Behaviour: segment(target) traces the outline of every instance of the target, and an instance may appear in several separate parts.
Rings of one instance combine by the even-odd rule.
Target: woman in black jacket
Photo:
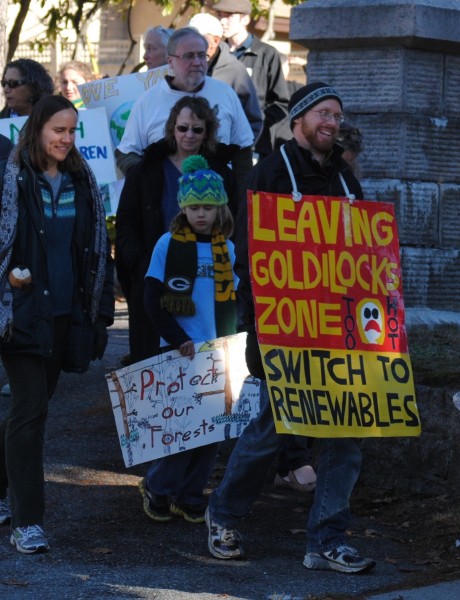
[[[178,211],[177,195],[179,178],[182,174],[182,161],[189,156],[199,153],[206,158],[210,168],[222,176],[229,201],[229,206],[235,218],[237,210],[237,193],[232,171],[227,165],[239,146],[218,143],[216,136],[218,128],[218,119],[206,99],[201,97],[184,96],[172,108],[165,126],[165,138],[151,145],[146,149],[142,162],[134,166],[128,171],[116,215],[116,263],[117,275],[128,303],[129,323],[130,362],[135,363],[158,353],[159,339],[144,308],[144,279],[155,244],[161,235],[168,231],[169,224]]]
[[[52,77],[44,67],[36,61],[31,59],[21,58],[7,64],[4,69],[1,82],[5,99],[5,106],[0,112],[0,118],[6,118],[29,115],[34,105],[40,98],[54,94],[54,85]]]
[[[0,425],[0,524],[6,524],[11,519],[11,542],[19,552],[28,554],[47,551],[49,546],[43,531],[44,500],[43,445],[48,402],[55,390],[61,370],[84,373],[91,360],[102,357],[108,338],[106,328],[112,324],[114,315],[113,270],[102,199],[92,172],[74,146],[78,114],[71,102],[59,95],[40,99],[34,106],[21,134],[19,144],[11,153],[5,167],[0,217],[0,319],[1,357],[11,388],[11,404],[8,414]]]

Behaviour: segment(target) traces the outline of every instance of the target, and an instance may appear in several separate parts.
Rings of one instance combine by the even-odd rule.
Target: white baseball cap
[[[219,20],[215,17],[209,14],[205,13],[198,13],[192,17],[188,25],[198,30],[200,34],[205,35],[210,35],[215,36],[222,37],[223,33],[223,29],[221,24]]]

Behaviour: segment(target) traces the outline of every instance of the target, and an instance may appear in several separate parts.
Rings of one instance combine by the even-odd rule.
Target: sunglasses
[[[1,85],[4,89],[7,85],[10,89],[13,89],[23,85],[27,83],[25,80],[19,80],[10,79],[6,80],[1,80]]]
[[[197,126],[193,126],[189,127],[184,125],[176,125],[176,128],[179,132],[184,133],[188,132],[191,129],[194,134],[199,135],[204,133],[205,129],[204,127]]]

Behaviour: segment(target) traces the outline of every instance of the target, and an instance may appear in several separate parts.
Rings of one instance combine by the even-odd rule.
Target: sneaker
[[[19,527],[12,529],[10,540],[11,544],[16,547],[17,551],[24,554],[42,553],[47,552],[50,548],[48,543],[44,535],[44,532],[41,526],[37,525],[33,525],[31,526]]]
[[[345,573],[363,573],[369,571],[375,566],[376,562],[372,559],[360,557],[356,549],[343,545],[321,553],[310,552],[306,554],[303,563],[306,568],[311,569],[333,570]]]
[[[205,520],[209,531],[208,540],[208,547],[211,554],[217,558],[224,559],[242,559],[244,555],[243,549],[241,543],[241,536],[237,530],[224,527],[221,526],[211,519],[208,508],[205,513]]]
[[[9,502],[7,497],[3,499],[0,498],[0,526],[6,525],[10,523],[11,519],[11,512]]]
[[[172,520],[172,516],[170,510],[170,504],[167,496],[153,495],[148,489],[146,479],[142,478],[138,485],[139,490],[143,499],[143,508],[145,513],[152,519],[159,522],[167,522]]]
[[[193,505],[182,503],[172,502],[169,508],[170,512],[183,518],[187,521],[193,523],[201,523],[205,522],[205,518],[206,504]]]

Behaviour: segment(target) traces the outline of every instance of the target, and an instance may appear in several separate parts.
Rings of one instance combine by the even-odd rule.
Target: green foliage
[[[115,231],[116,219],[115,215],[111,215],[106,217],[106,222],[109,238],[111,243],[114,244],[115,242]]]
[[[46,39],[36,40],[35,45],[43,49],[49,42],[53,43],[60,34],[66,29],[73,29],[78,36],[86,24],[91,20],[99,9],[106,5],[117,6],[125,13],[129,11],[133,0],[53,0],[49,9],[45,15],[43,20],[47,27]],[[176,9],[178,13],[169,26],[174,27],[178,16],[183,15],[189,7],[199,10],[205,5],[204,0],[185,0],[181,2],[176,0],[150,0],[162,9],[163,16],[170,16]],[[258,0],[251,0],[253,8],[252,16],[256,19],[267,16],[267,9],[261,10]],[[292,6],[300,4],[305,0],[283,0],[284,4]],[[25,0],[13,0],[18,4],[25,6]],[[47,0],[40,0],[41,9],[46,5]]]

